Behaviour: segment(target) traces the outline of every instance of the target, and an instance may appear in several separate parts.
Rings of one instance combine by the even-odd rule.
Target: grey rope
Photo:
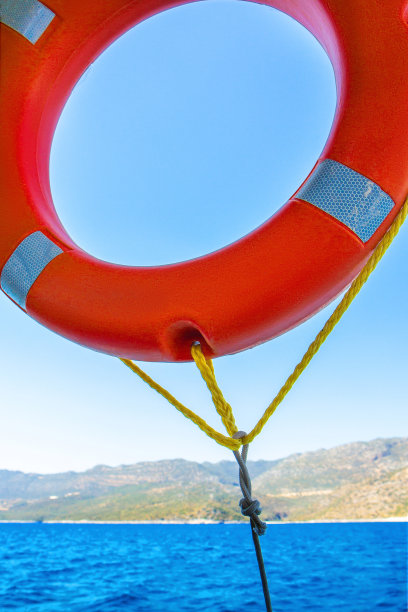
[[[251,532],[256,554],[262,585],[266,609],[267,612],[272,612],[272,608],[267,579],[259,538],[259,536],[266,534],[267,525],[260,519],[261,509],[259,501],[252,498],[252,488],[249,474],[246,463],[248,452],[248,444],[242,446],[242,452],[236,451],[232,451],[235,457],[239,466],[239,480],[241,489],[243,496],[239,503],[243,515],[250,518]],[[232,436],[235,438],[241,438],[247,435],[246,432],[238,431]]]

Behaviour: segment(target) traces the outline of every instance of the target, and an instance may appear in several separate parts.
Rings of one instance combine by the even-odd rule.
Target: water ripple
[[[0,524],[0,609],[30,612],[109,612],[113,611],[164,612],[236,612],[243,609],[247,612],[262,612],[264,608],[258,573],[248,525],[96,525]],[[407,555],[406,524],[400,523],[361,524],[272,525],[262,541],[274,612],[345,612],[373,612],[378,611],[407,612],[406,561]]]

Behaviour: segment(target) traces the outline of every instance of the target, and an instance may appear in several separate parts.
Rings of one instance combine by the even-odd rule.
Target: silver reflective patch
[[[0,21],[18,32],[34,44],[41,36],[45,31],[55,16],[55,14],[38,0],[0,0]]]
[[[25,310],[27,296],[33,284],[44,269],[55,257],[64,252],[60,248],[40,231],[36,231],[24,239],[17,247],[3,267],[0,278],[0,284],[3,291],[20,306]]]
[[[346,225],[364,242],[368,241],[388,215],[394,206],[393,200],[378,185],[361,174],[336,161],[328,159],[321,162],[303,187],[293,197],[306,201],[323,210]]]

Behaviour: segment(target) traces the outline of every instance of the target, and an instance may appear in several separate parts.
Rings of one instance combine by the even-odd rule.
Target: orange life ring
[[[139,21],[179,3],[168,0],[46,0],[16,0],[2,4],[1,51],[3,95],[1,102],[1,173],[0,280],[2,290],[29,315],[52,330],[76,342],[107,353],[143,360],[181,361],[190,359],[190,344],[199,339],[209,357],[240,351],[283,333],[321,309],[352,281],[392,222],[408,192],[408,36],[406,0],[354,0],[351,4],[342,0],[274,0],[268,4],[291,15],[314,34],[326,50],[334,67],[338,91],[337,111],[329,139],[312,172],[294,196],[269,220],[244,238],[216,252],[187,262],[157,267],[131,267],[109,264],[94,258],[76,246],[64,230],[53,207],[48,176],[49,151],[56,122],[69,93],[88,65],[116,38]]]

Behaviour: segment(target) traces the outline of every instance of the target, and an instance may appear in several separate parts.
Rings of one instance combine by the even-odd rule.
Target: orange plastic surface
[[[335,70],[339,101],[331,134],[319,160],[328,158],[343,163],[378,184],[395,202],[394,208],[371,239],[365,244],[347,227],[321,210],[295,197],[257,230],[219,251],[191,261],[159,267],[129,267],[105,263],[80,250],[67,235],[54,210],[50,192],[48,171],[50,147],[55,127],[65,101],[84,70],[114,39],[143,19],[177,4],[158,0],[104,0],[100,2],[85,0],[47,0],[46,4],[57,16],[35,45],[10,28],[1,24],[1,95],[0,196],[2,210],[0,232],[0,270],[23,238],[39,229],[65,250],[44,269],[27,295],[27,313],[51,330],[93,349],[128,358],[170,361],[189,360],[191,342],[200,339],[208,356],[218,356],[243,350],[285,332],[318,311],[351,282],[391,223],[408,192],[408,28],[404,18],[406,2],[399,0],[278,0],[269,4],[289,14],[307,27],[327,50]]]

